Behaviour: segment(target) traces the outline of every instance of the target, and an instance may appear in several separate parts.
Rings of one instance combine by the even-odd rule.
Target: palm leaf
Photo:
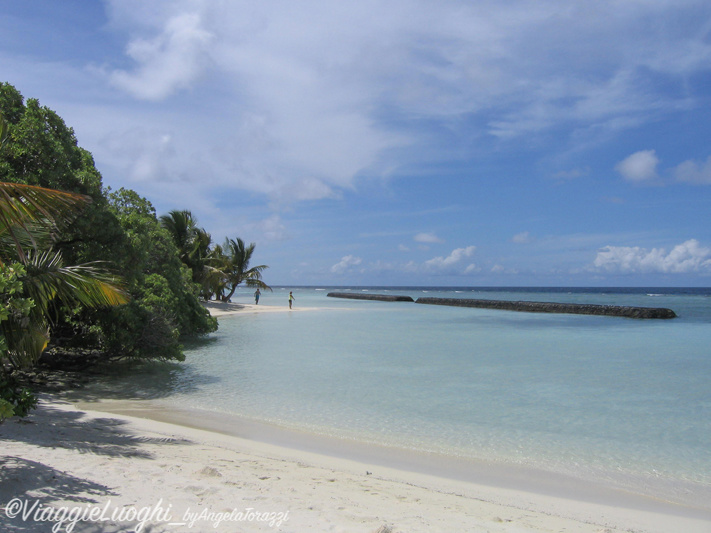
[[[28,276],[23,281],[27,295],[35,301],[37,311],[44,313],[50,304],[56,299],[63,303],[71,305],[79,304],[91,308],[114,306],[124,304],[129,301],[129,297],[120,281],[102,268],[103,263],[97,262],[74,266],[63,266],[60,252],[46,252],[31,255],[27,264]]]
[[[34,243],[31,229],[37,225],[50,227],[71,222],[82,208],[92,201],[89,197],[82,195],[22,184],[0,182],[0,236],[7,235],[14,242],[18,256],[23,261],[27,260],[23,247],[23,238],[28,237]],[[9,258],[0,257],[0,263]]]
[[[5,354],[10,363],[16,368],[29,368],[35,364],[48,344],[50,336],[48,327],[46,321],[39,321],[39,322],[23,320],[19,321],[12,319],[2,322],[2,332],[6,339],[9,348]]]
[[[30,249],[48,249],[52,246],[55,235],[51,226],[46,223],[33,222],[29,222],[23,227],[15,226],[12,233],[0,230],[0,258],[11,258],[17,256],[17,246],[19,245],[23,250]]]
[[[9,125],[5,120],[1,111],[0,114],[0,148],[5,143],[9,130]]]

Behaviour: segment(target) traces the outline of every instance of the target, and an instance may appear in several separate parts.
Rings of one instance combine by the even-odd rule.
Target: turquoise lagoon
[[[259,305],[288,307],[287,296],[292,289],[296,298],[293,312],[245,313],[220,318],[220,331],[188,347],[185,364],[152,366],[140,380],[135,375],[113,383],[167,407],[187,407],[231,415],[291,431],[411,453],[495,465],[513,465],[709,509],[711,490],[711,289],[619,289],[365,288],[284,288],[264,293]],[[426,296],[609,304],[672,308],[679,317],[671,320],[640,320],[611,317],[547,314],[329,298],[330,290]],[[251,290],[236,293],[233,302],[252,303]]]

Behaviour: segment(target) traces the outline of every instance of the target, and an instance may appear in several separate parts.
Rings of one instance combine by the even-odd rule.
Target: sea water
[[[285,428],[388,447],[499,464],[513,464],[692,503],[708,498],[711,490],[711,289],[592,289],[348,288],[352,292],[425,296],[605,304],[672,308],[679,318],[668,320],[641,320],[603,316],[526,313],[508,311],[329,298],[329,288],[279,288],[262,294],[260,305],[287,307],[288,290],[295,292],[294,312],[244,313],[220,318],[220,331],[187,348],[185,363],[172,367],[165,379],[156,381],[164,403],[233,414]],[[250,290],[236,293],[233,302],[252,303]]]

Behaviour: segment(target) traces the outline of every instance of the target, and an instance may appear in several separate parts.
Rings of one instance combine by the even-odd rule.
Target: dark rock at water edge
[[[424,304],[495,309],[528,312],[599,315],[635,318],[658,319],[669,319],[677,316],[673,310],[665,308],[655,308],[605,305],[518,301],[445,298],[422,297],[417,299],[416,303]]]
[[[328,297],[345,298],[349,299],[370,300],[393,302],[415,302],[410,296],[396,295],[369,294],[367,293],[350,293],[332,292],[327,294]]]

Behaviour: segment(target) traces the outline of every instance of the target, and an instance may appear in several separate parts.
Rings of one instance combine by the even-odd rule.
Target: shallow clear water
[[[161,401],[230,413],[326,435],[488,461],[514,463],[635,488],[651,482],[711,485],[711,293],[661,294],[656,291],[626,294],[619,291],[408,290],[390,289],[391,294],[472,298],[595,303],[673,308],[680,317],[672,320],[641,320],[592,316],[544,314],[328,298],[326,290],[294,289],[296,308],[308,308],[308,312],[245,314],[220,318],[220,332],[188,349],[186,362],[170,371],[171,394]],[[287,289],[262,295],[261,305],[286,305]],[[245,291],[232,300],[250,302],[250,293]]]

